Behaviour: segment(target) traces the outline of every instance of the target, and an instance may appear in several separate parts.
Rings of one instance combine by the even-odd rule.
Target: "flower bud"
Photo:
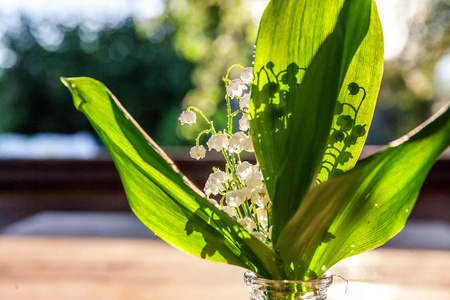
[[[224,148],[227,148],[229,144],[228,138],[227,138],[225,134],[216,134],[218,135],[214,135],[208,140],[207,145],[210,151],[213,149],[214,149],[219,152]]]
[[[248,137],[243,141],[242,140],[241,147],[242,151],[250,152],[254,152],[254,148],[253,146],[252,139]]]
[[[249,129],[249,116],[246,114],[244,114],[239,121],[239,129],[243,131],[245,131]]]
[[[191,125],[196,123],[196,115],[194,112],[190,111],[183,111],[179,118],[181,125],[187,124]]]
[[[233,190],[227,193],[226,195],[226,199],[227,205],[231,206],[238,207],[244,203],[244,201],[251,196],[251,189],[247,187],[245,187],[239,190]]]
[[[233,134],[229,141],[229,146],[228,148],[230,153],[239,153],[243,150],[242,149],[241,143],[246,139],[248,139],[248,138],[243,132],[237,132]]]
[[[240,80],[241,79],[243,83],[247,84],[251,84],[253,80],[253,68],[251,67],[249,67],[244,69],[240,76]]]
[[[231,217],[235,217],[235,212],[233,208],[234,207],[229,206],[225,206],[220,209],[222,210],[226,213]]]
[[[268,223],[267,213],[267,209],[265,207],[261,207],[256,209],[256,213],[258,218],[258,221],[263,227],[267,227]]]
[[[254,171],[247,176],[246,181],[248,187],[255,188],[260,188],[263,184],[263,176],[261,172],[259,171]]]
[[[242,97],[243,93],[243,92],[246,88],[246,86],[242,81],[240,78],[239,79],[235,79],[231,81],[231,82],[228,86],[227,91],[227,95],[232,98],[238,97]]]
[[[242,97],[240,101],[239,102],[239,106],[241,110],[244,110],[249,109],[250,97],[250,93],[245,93]]]
[[[204,192],[208,195],[211,194],[215,195],[221,192],[225,191],[224,183],[225,185],[228,179],[228,175],[224,172],[219,170],[214,173],[210,174],[204,188]]]
[[[270,200],[269,197],[268,193],[265,187],[261,187],[252,191],[251,201],[254,203],[256,203],[258,206],[267,207],[268,204]]]
[[[190,156],[193,158],[198,160],[205,157],[206,153],[206,149],[201,145],[197,147],[192,147],[190,150]]]
[[[257,237],[256,238],[262,242],[265,242],[266,240],[266,238],[264,234],[258,231],[254,231],[256,232],[252,232],[253,236]]]
[[[246,161],[244,161],[236,167],[236,175],[240,178],[244,180],[245,180],[248,175],[253,171],[256,166],[255,166],[251,164]]]
[[[251,218],[247,217],[237,221],[250,233],[253,233],[254,229],[257,227],[255,223]]]

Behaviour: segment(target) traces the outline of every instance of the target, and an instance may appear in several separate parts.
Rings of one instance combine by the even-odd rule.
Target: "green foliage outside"
[[[64,99],[65,91],[58,83],[60,74],[84,74],[100,78],[112,86],[118,87],[115,91],[147,130],[163,143],[174,144],[179,142],[173,135],[163,134],[160,130],[175,132],[177,123],[166,120],[175,118],[179,110],[179,105],[185,94],[193,87],[190,80],[193,64],[178,56],[172,44],[174,32],[168,26],[162,25],[157,29],[163,32],[163,36],[150,38],[136,27],[130,18],[116,28],[105,28],[98,33],[86,31],[81,28],[70,28],[60,25],[59,30],[64,33],[64,40],[56,50],[48,50],[41,46],[32,32],[29,21],[22,19],[22,27],[19,35],[6,35],[5,42],[17,57],[17,63],[11,68],[2,70],[0,82],[0,132],[15,132],[31,134],[39,132],[50,132],[71,133],[83,130],[91,130],[87,122],[77,114],[71,113],[70,105]]]
[[[213,0],[206,1],[168,0],[165,13],[159,18],[146,21],[134,21],[130,19],[112,27],[105,26],[96,33],[79,27],[73,28],[60,24],[56,26],[64,36],[64,40],[60,46],[53,49],[42,47],[35,35],[36,27],[27,19],[23,17],[20,32],[11,32],[2,37],[1,44],[15,53],[16,63],[10,68],[0,69],[0,132],[13,132],[29,134],[40,132],[53,132],[70,133],[81,130],[90,130],[85,120],[75,113],[69,115],[60,113],[69,109],[67,102],[60,100],[65,93],[58,83],[59,74],[82,74],[100,79],[110,86],[143,127],[162,145],[185,145],[195,137],[196,127],[182,128],[177,123],[179,107],[197,106],[219,124],[223,118],[223,88],[221,77],[229,66],[235,63],[247,66],[251,64],[257,28],[244,1],[234,0],[225,1]],[[371,131],[368,138],[369,144],[383,144],[406,132],[411,128],[422,121],[437,107],[436,102],[445,103],[445,97],[434,92],[433,77],[436,63],[447,53],[450,46],[448,14],[450,7],[446,1],[427,1],[427,10],[411,21],[408,42],[398,60],[387,62],[373,125],[377,130]]]
[[[194,88],[188,92],[183,102],[183,108],[190,106],[195,106],[199,108],[219,126],[223,126],[225,106],[223,99],[224,91],[222,77],[229,66],[236,64],[251,66],[257,29],[257,25],[251,20],[251,14],[244,6],[246,0],[211,0],[207,1],[201,0],[169,0],[167,8],[168,20],[175,26],[174,46],[179,54],[195,65],[191,78]],[[191,140],[195,139],[199,126],[192,126],[179,128],[182,138]]]
[[[222,100],[223,88],[221,84],[221,75],[234,61],[249,66],[256,33],[256,25],[251,21],[249,13],[242,6],[240,1],[168,1],[165,14],[156,20],[134,21],[130,18],[112,28],[106,24],[97,32],[78,26],[74,28],[57,23],[57,31],[63,34],[64,40],[58,47],[51,49],[41,46],[35,33],[36,29],[31,20],[22,17],[20,32],[8,32],[1,41],[16,55],[16,63],[10,68],[0,69],[0,132],[13,132],[31,134],[42,132],[71,133],[82,130],[91,130],[86,121],[78,114],[67,114],[70,109],[67,102],[63,100],[65,93],[59,82],[59,75],[64,74],[82,74],[100,79],[110,86],[140,123],[160,143],[166,145],[186,144],[193,131],[179,128],[177,120],[180,107],[194,104],[202,107],[209,116],[215,115]]]

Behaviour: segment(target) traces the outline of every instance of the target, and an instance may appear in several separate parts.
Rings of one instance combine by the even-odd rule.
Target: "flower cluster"
[[[245,68],[239,65],[233,65],[228,69],[227,74],[223,79],[225,83],[228,118],[227,128],[217,132],[213,124],[197,107],[189,107],[181,115],[179,119],[182,125],[186,124],[190,125],[196,123],[197,113],[206,121],[208,128],[200,132],[196,140],[196,145],[190,149],[190,157],[199,160],[206,156],[206,148],[200,144],[200,140],[203,135],[211,135],[205,144],[209,151],[214,150],[222,153],[226,161],[225,170],[214,168],[205,185],[204,191],[211,203],[212,203],[232,217],[236,218],[239,223],[249,232],[269,246],[271,242],[270,200],[265,185],[263,177],[258,165],[254,165],[240,159],[240,152],[253,152],[252,138],[248,136],[249,125],[250,88],[253,78],[253,68]],[[242,69],[240,77],[232,80],[228,78],[230,72],[233,67],[238,67]],[[233,118],[239,116],[239,131],[233,132]],[[237,100],[240,108],[232,112],[231,102]],[[219,201],[211,199],[211,195],[220,197]]]

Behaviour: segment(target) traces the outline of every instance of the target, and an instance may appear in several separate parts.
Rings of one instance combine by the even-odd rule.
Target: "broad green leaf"
[[[268,191],[273,204],[272,212],[273,234],[272,238],[275,244],[282,229],[295,212],[318,172],[330,133],[335,107],[341,87],[345,85],[346,76],[351,76],[347,71],[353,60],[355,54],[366,36],[371,25],[372,0],[355,1],[348,0],[344,1],[273,1],[269,3],[261,22],[256,47],[254,72],[255,78],[252,88],[251,115],[251,133],[257,158],[263,172]]]
[[[88,78],[64,78],[62,80],[72,94],[76,108],[84,113],[109,150],[119,173],[131,208],[141,221],[161,238],[173,246],[191,254],[213,261],[240,266],[254,271],[268,278],[283,279],[283,272],[280,261],[273,251],[251,235],[239,224],[200,195],[196,189],[177,169],[167,156],[139,126],[125,110],[118,101],[101,82]]]
[[[369,130],[382,77],[384,52],[382,29],[375,3],[373,2],[371,9],[370,20],[370,25],[367,34],[353,57],[342,85],[340,89],[335,109],[335,115],[332,123],[332,127],[317,179],[317,183],[322,182],[354,167],[364,145]]]
[[[285,227],[279,239],[278,250],[285,265],[293,265],[295,270],[287,277],[294,278],[315,277],[346,257],[358,254],[382,245],[395,235],[403,228],[416,200],[428,172],[437,158],[450,145],[450,112],[448,104],[446,109],[425,123],[384,150],[362,161],[353,169],[313,188],[300,206],[294,217]]]

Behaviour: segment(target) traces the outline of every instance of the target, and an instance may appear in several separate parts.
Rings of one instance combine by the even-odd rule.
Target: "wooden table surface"
[[[248,299],[248,292],[243,280],[244,269],[205,261],[181,252],[158,240],[90,238],[24,237],[0,236],[0,300],[70,300],[74,299],[93,300],[120,300],[199,299],[211,300]],[[417,299],[450,300],[450,252],[436,251],[385,249],[377,249],[345,260],[334,267],[331,271],[349,280],[347,291],[345,281],[336,276],[329,292],[329,299],[387,300],[402,299],[412,300]]]

